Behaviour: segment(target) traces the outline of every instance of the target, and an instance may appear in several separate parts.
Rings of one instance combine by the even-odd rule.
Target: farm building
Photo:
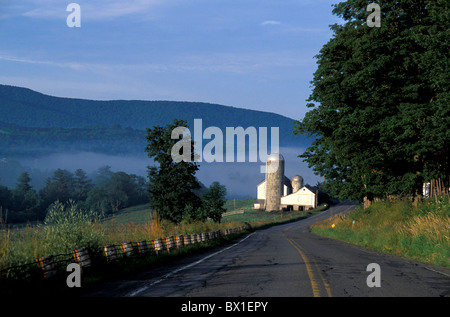
[[[317,188],[303,184],[303,178],[296,174],[291,180],[284,175],[284,159],[281,154],[275,153],[269,156],[266,165],[266,177],[264,181],[260,182],[257,186],[257,199],[254,203],[254,208],[268,211],[281,210],[309,210],[317,207],[318,192]]]

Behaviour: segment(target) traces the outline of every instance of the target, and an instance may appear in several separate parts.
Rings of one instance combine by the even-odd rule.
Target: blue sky
[[[25,87],[56,96],[105,100],[118,99],[198,101],[277,113],[300,120],[308,109],[304,106],[311,91],[310,83],[317,64],[314,57],[332,35],[328,25],[339,22],[339,18],[331,14],[332,4],[340,1],[322,0],[103,0],[20,0],[14,1],[0,0],[0,83]],[[81,6],[81,28],[68,28],[66,7],[73,1]]]

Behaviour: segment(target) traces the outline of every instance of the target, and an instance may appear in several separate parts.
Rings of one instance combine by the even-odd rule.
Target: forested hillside
[[[93,126],[81,128],[68,128],[54,127],[50,128],[30,127],[24,127],[5,123],[0,121],[0,153],[2,157],[33,157],[46,155],[61,152],[93,152],[117,155],[131,155],[142,154],[145,146],[145,131],[129,128],[124,128],[117,124],[113,125],[109,127]]]
[[[212,126],[218,127],[225,131],[225,127],[267,127],[270,134],[270,127],[279,127],[280,146],[304,146],[310,143],[310,137],[293,134],[294,120],[277,114],[206,103],[194,102],[152,101],[128,101],[122,100],[100,101],[53,97],[36,92],[29,89],[4,85],[0,85],[0,156],[7,157],[46,155],[53,152],[84,151],[112,154],[129,154],[142,153],[145,145],[145,129],[158,125],[163,126],[170,123],[175,119],[186,120],[193,133],[194,119],[202,119],[202,129]]]

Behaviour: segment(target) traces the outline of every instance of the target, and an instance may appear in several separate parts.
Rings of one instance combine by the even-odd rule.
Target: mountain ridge
[[[171,101],[119,100],[104,101],[50,96],[27,88],[5,85],[0,85],[0,152],[4,152],[8,149],[8,155],[16,148],[39,148],[44,139],[48,149],[52,139],[62,152],[82,141],[75,138],[79,132],[84,141],[92,143],[88,148],[96,151],[96,146],[102,142],[100,135],[108,135],[108,143],[115,142],[112,146],[118,148],[123,141],[128,141],[136,143],[136,151],[142,151],[142,145],[145,141],[145,130],[157,125],[162,126],[172,123],[174,119],[186,120],[191,131],[194,127],[194,119],[202,119],[202,129],[212,126],[217,127],[225,131],[225,127],[256,127],[267,127],[268,137],[270,142],[270,127],[279,127],[279,146],[298,146],[304,147],[310,143],[311,139],[303,135],[293,135],[294,120],[278,114],[267,112],[201,102]],[[124,131],[117,130],[117,125],[129,130],[142,131],[142,140],[136,142],[135,133],[132,139],[127,138],[123,139]],[[104,152],[104,146],[101,146],[97,152]],[[54,150],[59,151],[56,146]]]
[[[28,88],[8,85],[4,85],[0,84],[0,101],[3,109],[0,109],[0,114],[3,122],[16,123],[21,126],[34,127],[49,127],[60,126],[61,122],[57,123],[49,122],[49,119],[43,121],[42,115],[38,116],[31,124],[14,116],[19,109],[11,107],[20,105],[22,108],[27,107],[31,110],[35,109],[42,112],[55,112],[64,115],[77,116],[75,108],[78,108],[84,111],[95,108],[102,113],[106,110],[121,110],[119,106],[127,107],[128,109],[132,108],[132,114],[138,110],[150,110],[154,112],[158,111],[157,107],[164,106],[172,108],[171,110],[185,110],[179,115],[197,113],[201,114],[208,119],[211,114],[220,111],[228,115],[232,112],[242,114],[246,113],[255,115],[258,119],[270,116],[279,120],[294,121],[294,119],[275,113],[204,102],[157,100],[127,100],[123,99],[107,100],[97,100],[63,97],[57,97],[44,94]],[[86,118],[92,111],[83,116],[78,115],[84,122],[79,122],[73,121],[63,127],[83,127],[83,123],[97,124],[100,122],[107,122],[96,116]],[[117,123],[126,126],[127,119],[110,114],[115,120],[111,124]],[[134,120],[138,119],[138,125],[133,127],[139,129],[148,127],[141,125],[142,118],[135,118]],[[61,103],[64,103],[64,110],[57,106]]]

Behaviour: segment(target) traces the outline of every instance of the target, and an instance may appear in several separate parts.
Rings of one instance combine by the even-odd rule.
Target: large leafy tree
[[[327,189],[339,197],[371,202],[375,198],[390,195],[416,195],[421,191],[422,183],[434,177],[443,177],[449,174],[448,164],[450,139],[448,129],[450,125],[448,52],[449,48],[449,1],[403,0],[388,0],[381,3],[381,27],[368,27],[366,6],[373,1],[349,0],[335,5],[333,13],[343,19],[345,23],[331,25],[334,35],[323,47],[317,56],[318,66],[313,78],[313,90],[307,105],[310,109],[302,121],[297,121],[294,133],[306,133],[316,138],[313,144],[301,155],[318,174],[325,177]]]
[[[153,158],[156,164],[155,166],[149,166],[148,171],[149,185],[148,190],[150,197],[151,207],[156,211],[160,217],[176,223],[180,222],[183,218],[183,214],[188,210],[191,215],[200,208],[201,202],[199,197],[193,192],[201,187],[195,175],[199,168],[194,159],[194,143],[186,132],[184,135],[177,135],[175,139],[172,139],[172,131],[180,127],[188,128],[186,121],[180,120],[174,120],[173,124],[166,125],[165,127],[155,126],[152,128],[147,128],[147,138],[148,143],[145,149],[149,157]],[[178,156],[186,158],[182,160],[174,160],[172,153],[173,149],[179,149]],[[175,144],[182,144],[184,139],[186,143],[181,148]]]

